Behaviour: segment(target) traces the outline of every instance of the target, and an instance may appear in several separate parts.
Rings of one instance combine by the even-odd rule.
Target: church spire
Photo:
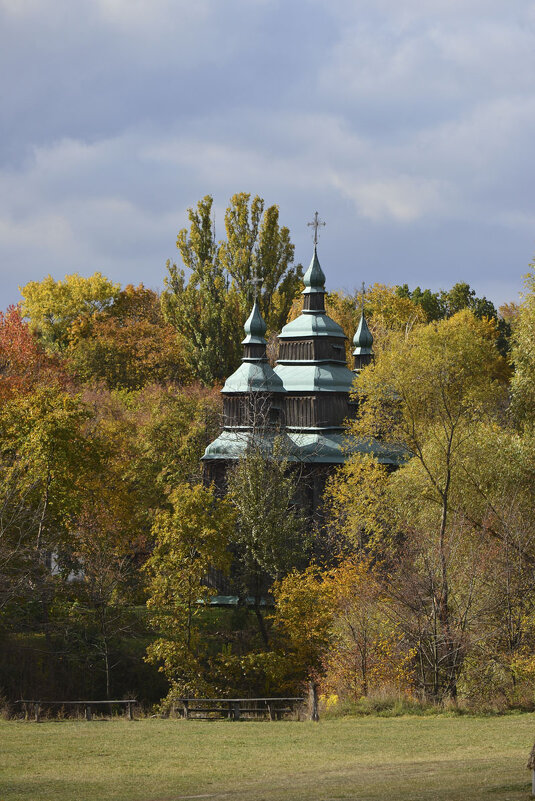
[[[369,364],[373,358],[373,337],[368,326],[363,309],[362,310],[360,321],[357,330],[353,339],[353,344],[355,347],[353,351],[354,362],[354,366],[353,370],[358,374],[362,368]]]
[[[315,243],[314,248],[313,256],[309,266],[303,278],[303,280],[305,287],[303,294],[319,293],[325,293],[325,283],[326,279],[320,264],[317,253],[317,246]]]
[[[261,315],[259,305],[255,299],[251,313],[244,325],[244,331],[246,335],[242,342],[244,347],[243,360],[251,361],[266,360],[266,349],[267,343],[264,336],[266,332],[267,328],[266,324]]]
[[[324,297],[326,293],[325,288],[325,275],[321,267],[317,254],[317,246],[315,243],[313,256],[308,269],[303,278],[305,288],[302,293],[304,296],[303,313],[314,313],[325,314],[325,304]]]
[[[242,344],[256,343],[257,344],[267,344],[264,335],[266,332],[267,328],[266,324],[261,315],[258,302],[255,300],[251,313],[244,325],[245,338],[242,342]]]

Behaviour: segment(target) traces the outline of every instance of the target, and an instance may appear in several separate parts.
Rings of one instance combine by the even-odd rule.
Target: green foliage
[[[194,694],[208,687],[210,679],[206,662],[206,642],[200,637],[197,622],[202,602],[208,600],[215,591],[204,582],[209,570],[228,572],[230,561],[228,546],[235,523],[235,513],[228,501],[217,499],[212,488],[182,484],[171,493],[172,512],[162,511],[156,518],[153,528],[155,547],[145,566],[149,579],[149,598],[147,605],[153,613],[152,621],[160,636],[148,647],[148,659],[156,663],[162,663],[161,669],[172,684],[171,694]]]
[[[185,354],[186,362],[193,376],[208,385],[223,380],[237,368],[241,354],[242,327],[252,303],[252,277],[261,279],[260,305],[269,327],[278,329],[285,320],[301,279],[301,267],[291,268],[294,247],[290,242],[288,229],[279,227],[277,206],[272,206],[263,213],[264,201],[256,196],[249,207],[250,194],[242,193],[233,196],[225,216],[227,241],[216,242],[211,217],[213,199],[209,195],[198,202],[196,209],[188,209],[190,228],[180,230],[177,243],[183,263],[192,272],[186,282],[186,273],[175,264],[167,263],[168,276],[165,280],[166,289],[162,296],[162,308],[165,319],[175,328]]]
[[[169,382],[189,383],[191,376],[186,367],[181,347],[177,341],[174,327],[164,322],[158,294],[142,285],[135,287],[129,285],[119,292],[112,304],[103,311],[79,317],[72,323],[69,332],[69,343],[65,353],[69,368],[79,380],[85,383],[103,380],[109,389],[138,389],[149,384]]]
[[[518,422],[528,427],[532,427],[535,419],[535,272],[529,272],[525,278],[525,290],[523,298],[513,330],[513,346],[511,358],[515,366],[515,372],[512,382],[513,410]],[[535,269],[535,261],[531,266]]]
[[[507,367],[496,347],[497,331],[493,322],[485,318],[479,321],[470,311],[463,311],[448,319],[415,329],[402,339],[393,339],[374,364],[362,371],[356,389],[360,405],[358,418],[350,429],[357,438],[379,437],[406,450],[406,463],[391,476],[354,458],[342,467],[330,487],[331,504],[337,520],[341,521],[347,536],[360,548],[382,551],[381,540],[391,548],[400,545],[389,587],[396,598],[398,618],[408,642],[418,653],[421,688],[435,698],[447,693],[455,698],[458,680],[471,629],[487,604],[485,589],[492,563],[489,552],[477,555],[477,543],[471,514],[480,489],[466,483],[473,466],[474,447],[499,420],[506,399]],[[483,530],[489,506],[479,504],[482,516],[477,522]]]
[[[22,307],[22,314],[29,319],[31,327],[49,351],[63,352],[68,345],[70,325],[80,316],[90,316],[107,308],[117,298],[120,288],[119,284],[114,284],[98,271],[87,279],[76,274],[66,275],[63,281],[56,281],[49,275],[40,282],[30,282],[20,289],[23,298]]]
[[[409,299],[415,304],[423,309],[429,322],[448,318],[465,309],[472,311],[480,319],[485,318],[495,320],[498,330],[498,346],[502,355],[506,355],[510,347],[509,340],[511,333],[510,323],[497,311],[493,303],[485,297],[478,297],[473,289],[465,282],[458,282],[449,290],[441,290],[435,293],[428,289],[422,290],[418,285],[412,292],[406,283],[397,287],[396,291],[399,297]]]
[[[275,437],[271,453],[265,454],[261,443],[252,443],[244,455],[229,472],[228,479],[229,497],[237,512],[237,528],[233,540],[238,549],[240,563],[243,571],[244,593],[256,588],[260,591],[262,574],[266,574],[275,579],[280,578],[303,558],[306,547],[303,516],[297,504],[297,477],[291,470],[282,439]]]
[[[225,214],[225,224],[227,240],[220,243],[219,252],[220,261],[239,293],[242,312],[247,315],[253,303],[255,290],[253,279],[260,279],[258,298],[261,311],[270,332],[278,332],[285,323],[292,303],[301,286],[303,272],[301,266],[290,267],[294,259],[294,247],[290,240],[289,228],[279,226],[279,211],[276,205],[271,206],[264,211],[264,200],[256,195],[251,202],[249,193],[238,193],[233,196]]]

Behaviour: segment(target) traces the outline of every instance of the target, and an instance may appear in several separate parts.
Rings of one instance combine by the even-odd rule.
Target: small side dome
[[[358,327],[353,340],[353,344],[355,348],[353,355],[372,355],[373,338],[366,321],[364,313],[362,313]]]
[[[246,336],[241,344],[258,344],[263,345],[267,344],[264,335],[266,332],[267,328],[266,324],[261,315],[258,303],[255,301],[250,315],[244,325],[244,329]]]
[[[303,294],[319,293],[325,293],[325,283],[326,279],[318,259],[316,245],[314,248],[314,253],[310,265],[303,278],[305,289],[303,290]]]

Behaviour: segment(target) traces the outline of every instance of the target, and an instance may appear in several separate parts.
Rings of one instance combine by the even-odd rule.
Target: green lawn
[[[0,721],[0,801],[176,801],[187,798],[234,799],[241,801],[322,801],[344,799],[415,801],[422,799],[510,801],[530,798],[530,772],[524,767],[535,737],[535,714],[483,718],[455,717],[346,718],[319,722],[213,722],[149,719],[131,722],[125,720],[44,722]]]

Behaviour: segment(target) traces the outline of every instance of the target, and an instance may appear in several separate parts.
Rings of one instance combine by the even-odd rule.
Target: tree
[[[423,309],[429,322],[448,318],[465,309],[469,309],[480,319],[486,318],[495,320],[499,334],[497,342],[500,352],[505,356],[509,349],[509,340],[511,333],[510,323],[504,315],[498,313],[493,303],[485,297],[478,297],[467,282],[458,282],[449,290],[442,290],[433,293],[430,289],[422,290],[418,285],[412,292],[406,283],[396,288],[398,295],[403,298],[409,299],[415,304]]]
[[[184,356],[173,327],[164,321],[158,294],[140,284],[137,288],[129,285],[119,292],[113,303],[103,311],[77,318],[70,327],[69,342],[65,354],[70,370],[83,382],[103,380],[110,389],[121,388],[138,389],[148,384],[169,382],[189,383],[192,377],[185,364]]]
[[[148,648],[148,659],[154,663],[161,663],[160,669],[171,683],[170,697],[201,691],[209,686],[210,680],[206,649],[207,643],[200,635],[196,622],[205,602],[216,592],[204,581],[211,568],[227,573],[231,562],[228,548],[235,522],[235,512],[227,500],[217,498],[212,488],[205,488],[200,485],[181,484],[171,494],[172,511],[161,511],[154,523],[155,548],[144,568],[149,578],[147,607],[152,611],[152,622],[159,636]]]
[[[258,197],[254,198],[249,209],[250,194],[242,193],[233,196],[225,216],[227,240],[217,244],[211,218],[213,199],[209,195],[198,202],[196,209],[188,209],[190,228],[180,230],[177,243],[183,263],[191,272],[187,283],[185,271],[168,262],[167,267],[166,289],[162,295],[162,308],[165,319],[174,326],[185,351],[187,363],[193,375],[206,384],[223,380],[237,368],[241,354],[242,327],[252,303],[253,287],[252,280],[255,276],[261,281],[262,289],[258,298],[268,325],[278,328],[285,320],[302,276],[301,266],[292,269],[293,246],[290,242],[288,229],[279,227],[277,206],[272,206],[263,213],[264,201]]]
[[[42,385],[66,387],[67,379],[66,374],[58,359],[45,352],[43,348],[31,333],[28,325],[23,321],[19,308],[15,306],[10,306],[6,313],[0,311],[0,397],[4,400],[17,395],[31,392],[37,386]]]
[[[260,441],[252,441],[245,454],[228,474],[229,498],[237,513],[237,527],[232,539],[236,549],[242,596],[252,595],[255,603],[255,612],[264,642],[268,644],[268,636],[262,619],[261,606],[262,594],[267,591],[266,578],[279,579],[303,559],[306,548],[304,520],[297,503],[297,484],[295,476],[290,470],[290,464],[281,439],[275,438],[271,454],[265,452]]]
[[[528,428],[532,428],[535,420],[535,272],[531,271],[525,276],[525,290],[513,331],[513,344],[511,359],[515,366],[515,370],[512,383],[513,411],[518,422]],[[535,261],[531,266],[535,271]]]
[[[342,562],[332,574],[335,609],[332,624],[332,634],[330,644],[323,661],[324,676],[322,684],[326,691],[357,701],[371,691],[394,686],[397,690],[408,689],[412,683],[412,663],[416,651],[407,647],[403,629],[395,619],[392,601],[383,585],[388,581],[388,575],[382,575],[380,565],[367,558],[350,558]]]
[[[463,661],[466,621],[472,619],[472,603],[479,576],[464,569],[464,584],[460,579],[460,564],[467,565],[474,546],[463,534],[462,488],[466,479],[464,469],[473,441],[481,432],[481,426],[499,418],[505,402],[507,367],[496,347],[497,332],[495,324],[486,318],[479,320],[470,312],[464,311],[446,320],[415,329],[382,353],[375,363],[361,373],[357,386],[360,407],[358,419],[352,427],[352,434],[360,438],[379,438],[406,450],[406,463],[392,476],[370,471],[370,482],[357,488],[351,481],[355,475],[366,481],[365,470],[354,470],[355,456],[339,472],[339,483],[331,487],[331,493],[342,498],[337,510],[346,503],[352,531],[362,540],[362,533],[375,517],[377,533],[387,532],[390,543],[399,531],[404,535],[404,553],[401,564],[398,599],[419,623],[414,632],[420,656],[424,653],[430,664],[422,678],[426,689],[436,698],[444,694],[456,698],[457,682]],[[460,543],[464,543],[464,561],[459,561]],[[424,621],[432,621],[431,629],[423,625]]]
[[[221,263],[238,290],[243,313],[247,315],[253,303],[255,292],[254,278],[259,280],[258,302],[269,331],[276,332],[285,324],[293,301],[300,288],[303,274],[301,266],[291,267],[294,257],[294,246],[291,242],[289,228],[279,226],[279,208],[273,204],[264,211],[264,200],[256,195],[251,202],[249,193],[238,193],[232,197],[225,214],[227,241],[220,242],[219,253]]]
[[[384,588],[386,576],[381,574],[380,567],[367,558],[347,557],[331,570],[322,570],[315,564],[301,572],[294,570],[274,585],[275,609],[273,620],[279,648],[290,657],[294,675],[302,680],[318,681],[323,689],[356,700],[370,691],[386,685],[406,688],[410,683],[411,663],[415,653],[406,646],[404,634],[390,609],[393,605]]]
[[[332,627],[335,603],[335,597],[332,572],[322,570],[316,565],[312,564],[301,572],[295,569],[273,585],[273,592],[275,603],[275,612],[273,618],[273,624],[278,637],[281,650],[291,653],[294,672],[299,681],[312,680],[317,681],[323,670],[323,661],[332,637]]]
[[[239,333],[242,314],[238,294],[230,285],[220,261],[212,227],[211,214],[212,198],[207,196],[197,204],[197,210],[189,208],[190,230],[184,229],[178,233],[177,245],[185,265],[191,272],[187,283],[185,272],[169,261],[167,265],[168,275],[165,279],[165,288],[161,298],[164,319],[174,327],[185,354],[186,362],[193,375],[206,385],[223,380],[236,368],[240,357]]]
[[[79,400],[57,387],[36,386],[31,393],[15,395],[0,408],[0,555],[9,605],[8,616],[13,621],[30,612],[37,625],[49,637],[51,629],[49,615],[56,589],[57,578],[51,570],[53,555],[68,551],[72,543],[72,527],[80,510],[83,489],[98,460],[95,450],[84,434],[84,426],[88,419],[88,411]]]
[[[39,338],[48,351],[61,352],[65,350],[69,341],[69,331],[72,324],[79,317],[92,315],[109,307],[117,297],[121,286],[113,283],[99,272],[95,272],[91,277],[85,278],[77,274],[67,275],[63,281],[56,281],[49,275],[40,282],[30,282],[20,289],[23,298],[22,305],[22,314],[29,319],[31,329]]]

